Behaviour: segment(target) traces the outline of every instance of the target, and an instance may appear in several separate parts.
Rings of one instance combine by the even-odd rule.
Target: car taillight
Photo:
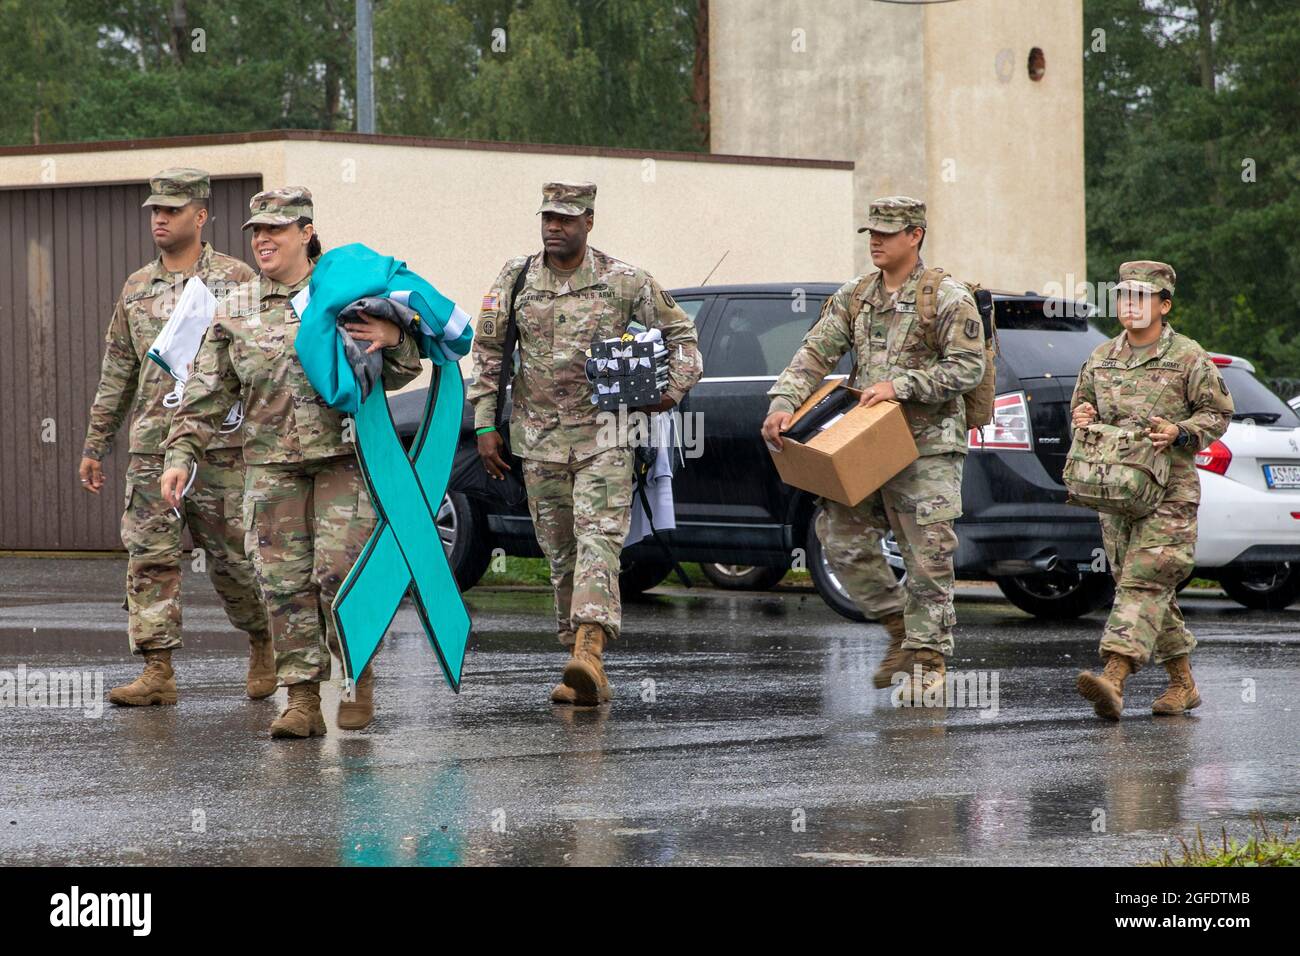
[[[1232,455],[1228,447],[1216,439],[1210,446],[1197,453],[1194,458],[1195,465],[1199,468],[1224,476],[1232,460]]]
[[[997,396],[994,403],[993,422],[984,428],[982,438],[979,429],[971,428],[968,437],[969,449],[1032,450],[1032,441],[1026,396],[1022,391]]]

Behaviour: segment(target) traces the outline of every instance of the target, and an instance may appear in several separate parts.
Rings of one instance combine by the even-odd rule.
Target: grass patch
[[[1161,859],[1152,865],[1164,867],[1233,867],[1300,866],[1300,838],[1291,838],[1289,824],[1283,824],[1280,832],[1271,831],[1261,813],[1252,814],[1252,834],[1242,843],[1228,837],[1226,827],[1222,827],[1220,840],[1208,844],[1199,826],[1191,843],[1179,837],[1182,854],[1177,858],[1166,851]]]
[[[514,585],[537,585],[550,586],[550,581],[548,564],[544,558],[529,558],[506,556],[504,560],[504,568],[496,572],[492,563],[480,580],[479,584],[489,586]]]

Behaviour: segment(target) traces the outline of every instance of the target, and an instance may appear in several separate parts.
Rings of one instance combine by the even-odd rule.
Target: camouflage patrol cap
[[[314,218],[311,192],[304,186],[284,186],[275,189],[265,190],[253,196],[249,205],[251,216],[243,225],[242,229],[247,229],[255,224],[278,225],[287,225],[295,223],[301,218]]]
[[[207,199],[210,195],[210,177],[207,171],[194,168],[170,168],[157,173],[149,180],[150,194],[143,204],[142,208],[157,206],[171,208],[181,208],[196,199]]]
[[[1123,263],[1119,269],[1120,281],[1116,288],[1120,290],[1132,290],[1153,293],[1166,292],[1172,297],[1175,288],[1176,274],[1172,266],[1156,261],[1142,260]]]
[[[876,199],[870,204],[868,223],[857,232],[875,231],[885,233],[895,233],[910,227],[926,227],[926,207],[923,201],[901,195]]]
[[[543,203],[537,213],[552,212],[568,216],[575,216],[594,211],[594,204],[597,188],[593,182],[548,182],[543,185]]]

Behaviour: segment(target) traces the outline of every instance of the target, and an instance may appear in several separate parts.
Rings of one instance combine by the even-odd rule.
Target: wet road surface
[[[1154,718],[1148,708],[1165,684],[1163,669],[1150,666],[1130,681],[1122,723],[1099,722],[1072,689],[1078,668],[1094,667],[1103,614],[1061,624],[1033,620],[982,586],[961,591],[956,655],[949,666],[972,679],[969,706],[899,709],[869,679],[886,643],[882,629],[840,619],[811,592],[752,594],[669,591],[626,609],[625,634],[606,655],[616,701],[593,711],[551,706],[546,698],[564,663],[544,591],[476,589],[468,594],[476,627],[459,697],[447,690],[412,610],[402,609],[378,660],[378,719],[364,732],[339,732],[334,725],[337,687],[324,689],[329,736],[308,741],[271,741],[266,731],[285,694],[254,703],[241,696],[247,648],[227,623],[205,577],[186,572],[186,647],[174,655],[181,703],[169,708],[6,706],[0,709],[0,863],[330,864],[864,864],[913,863],[1125,864],[1154,859],[1196,828],[1245,835],[1253,811],[1276,823],[1300,819],[1300,606],[1281,612],[1248,611],[1221,597],[1184,596],[1183,611],[1200,643],[1193,664],[1204,704],[1189,717]],[[140,666],[126,654],[122,560],[0,559],[0,676],[65,671],[102,680],[103,690],[134,677]]]

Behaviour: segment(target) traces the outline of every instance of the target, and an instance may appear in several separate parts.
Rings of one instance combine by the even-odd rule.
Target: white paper
[[[169,318],[147,354],[181,383],[187,380],[191,366],[215,313],[216,299],[197,275],[187,281]]]

